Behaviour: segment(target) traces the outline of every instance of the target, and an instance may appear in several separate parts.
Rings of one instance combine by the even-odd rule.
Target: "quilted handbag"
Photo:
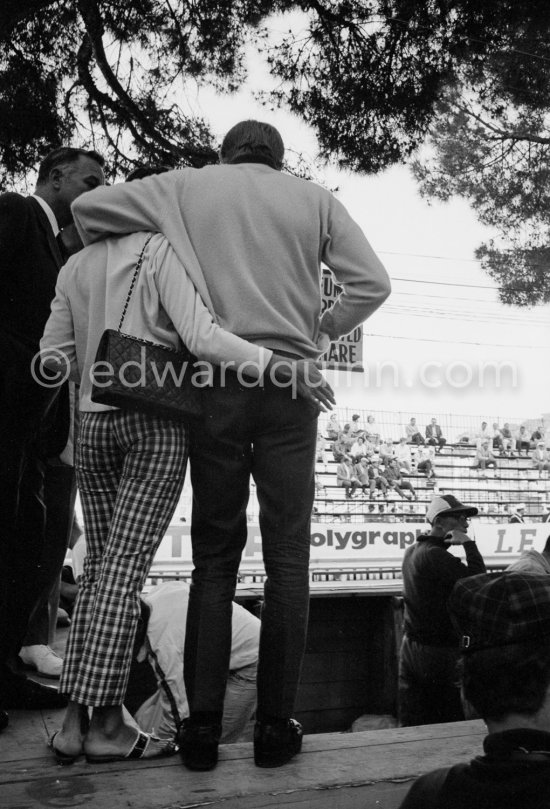
[[[94,402],[124,409],[130,409],[182,421],[201,417],[201,402],[200,389],[192,383],[193,368],[196,358],[185,346],[180,350],[169,348],[145,339],[121,332],[122,326],[136,281],[142,265],[144,253],[151,235],[144,244],[137,262],[118,328],[105,330],[100,340],[95,359],[91,398]]]

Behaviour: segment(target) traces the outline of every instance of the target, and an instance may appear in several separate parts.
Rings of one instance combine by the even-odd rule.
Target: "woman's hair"
[[[484,719],[502,720],[506,715],[513,713],[532,715],[541,709],[550,681],[550,642],[544,643],[539,639],[528,643],[507,645],[464,654],[460,664],[462,684],[464,696]]]
[[[262,162],[278,170],[282,168],[284,153],[284,145],[281,136],[276,128],[269,124],[253,120],[246,120],[237,124],[228,131],[223,140],[220,153],[223,163],[246,162],[247,157],[253,161]]]

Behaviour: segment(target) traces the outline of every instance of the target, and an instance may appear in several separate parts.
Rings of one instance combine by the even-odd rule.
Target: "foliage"
[[[112,176],[142,159],[157,163],[199,166],[216,160],[213,137],[207,122],[189,108],[184,95],[190,82],[214,84],[219,90],[233,91],[244,79],[243,47],[262,17],[278,3],[246,0],[137,0],[109,2],[98,0],[3,0],[0,16],[0,113],[0,156],[5,180],[13,180],[32,167],[47,149],[68,141],[100,147],[109,155]]]
[[[3,0],[0,13],[0,187],[21,179],[48,149],[65,142],[92,145],[107,154],[112,177],[141,161],[197,166],[216,161],[215,139],[208,122],[192,107],[193,88],[207,83],[230,94],[245,81],[246,46],[263,50],[278,87],[262,98],[286,106],[307,121],[317,133],[321,156],[358,172],[378,172],[395,163],[411,161],[423,195],[443,200],[457,194],[469,200],[481,221],[496,229],[497,238],[477,251],[485,267],[499,281],[504,301],[527,304],[550,300],[548,275],[549,207],[550,4],[542,0],[199,0]],[[267,37],[271,19],[292,11],[288,31]]]

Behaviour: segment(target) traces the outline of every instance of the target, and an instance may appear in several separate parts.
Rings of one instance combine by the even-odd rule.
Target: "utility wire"
[[[483,347],[498,347],[515,349],[520,348],[536,349],[541,348],[547,349],[549,346],[541,345],[528,345],[506,344],[485,343],[466,341],[459,341],[450,339],[442,340],[431,338],[423,338],[410,335],[402,336],[365,332],[364,337],[373,337],[386,339],[411,341],[418,342],[426,342],[444,344],[448,344],[467,345]]]
[[[418,279],[411,279],[392,276],[390,280],[412,283],[417,283],[435,285],[467,288],[480,289],[486,289],[495,291],[501,288],[499,287],[472,284],[468,284],[449,282],[433,281]]]
[[[550,319],[534,318],[527,319],[525,316],[518,313],[517,315],[512,314],[508,315],[503,313],[483,311],[467,311],[450,308],[435,308],[432,306],[416,306],[409,304],[400,304],[386,303],[384,307],[383,312],[420,314],[419,315],[425,318],[431,316],[455,318],[470,320],[481,323],[485,321],[494,323],[498,322],[507,325],[544,326],[550,327]]]
[[[470,263],[481,264],[477,259],[465,258],[456,258],[447,256],[443,256],[411,253],[396,251],[378,250],[376,252],[381,254],[388,255],[408,257],[414,257],[449,261],[465,263]]]

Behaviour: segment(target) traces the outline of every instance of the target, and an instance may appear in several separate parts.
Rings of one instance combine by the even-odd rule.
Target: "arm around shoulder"
[[[156,175],[126,183],[118,183],[112,186],[102,186],[79,196],[72,204],[72,211],[75,225],[85,245],[99,240],[109,235],[124,234],[139,231],[159,231],[164,212],[169,205],[169,195],[166,190],[172,187],[158,180],[165,175]]]

